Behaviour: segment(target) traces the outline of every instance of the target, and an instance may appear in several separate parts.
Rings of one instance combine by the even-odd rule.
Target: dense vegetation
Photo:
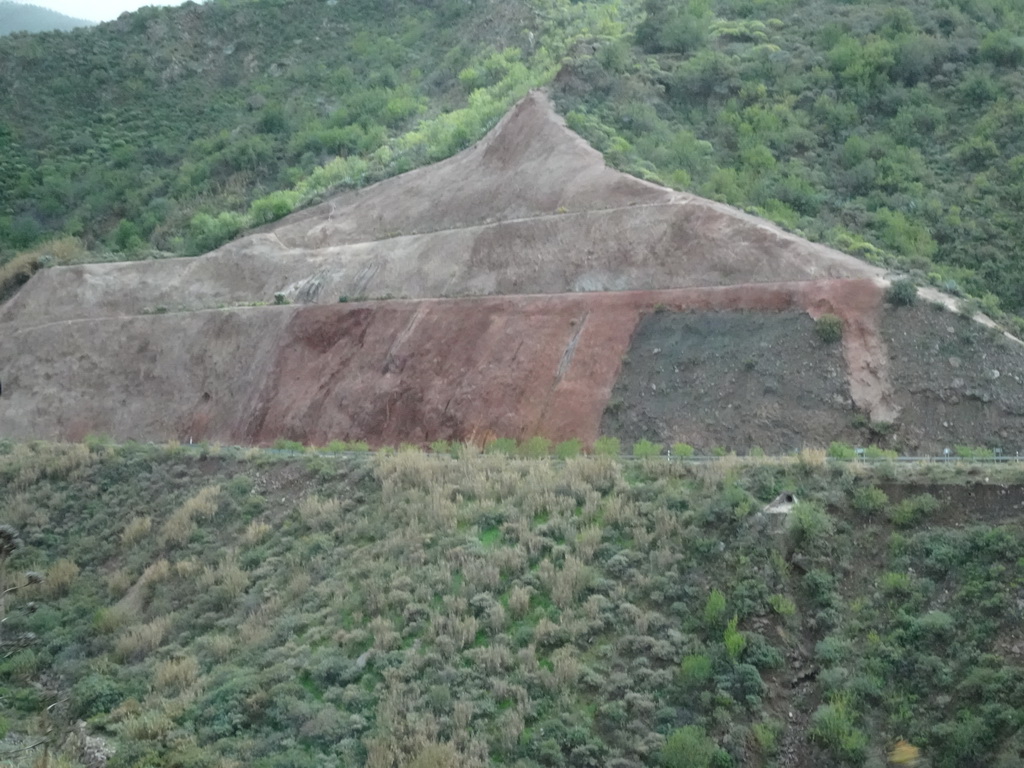
[[[529,86],[551,82],[571,124],[624,169],[744,207],[864,258],[917,273],[917,280],[977,296],[988,311],[1024,309],[1024,256],[1016,228],[1024,198],[1024,99],[1024,8],[1011,0],[905,0],[901,2],[798,0],[570,0],[329,2],[309,0],[216,0],[200,7],[148,8],[100,28],[0,39],[0,261],[58,234],[80,237],[94,259],[105,249],[125,258],[157,253],[196,254],[339,187],[360,185],[449,155],[473,141]]]
[[[77,446],[0,446],[0,520],[21,535],[23,549],[0,547],[6,600],[0,690],[10,731],[4,747],[35,743],[47,731],[52,754],[70,765],[114,748],[109,766],[586,766],[873,765],[922,757],[938,767],[1021,766],[1024,707],[1019,596],[1024,584],[1024,532],[1010,500],[964,505],[983,489],[972,467],[825,464],[823,454],[686,464],[652,457],[627,463],[610,456],[528,460],[462,450],[460,458],[406,451],[384,455],[279,454],[133,446],[114,448],[95,442]],[[1016,465],[985,468],[987,479],[1017,492],[1024,475]],[[783,491],[799,499],[787,516],[760,511]],[[6,758],[31,765],[39,749]]]
[[[16,32],[34,33],[55,30],[69,30],[77,27],[90,26],[92,22],[67,16],[63,14],[36,5],[11,2],[7,0],[0,0],[0,36],[6,35]]]
[[[273,219],[333,188],[358,185],[451,155],[482,134],[525,90],[550,78],[559,50],[545,48],[547,26],[561,34],[587,22],[588,11],[542,0],[525,3],[367,1],[265,0],[256,3],[223,1],[175,8],[150,7],[98,28],[0,40],[0,220],[0,246],[21,249],[57,231],[130,255],[147,248],[187,255],[206,251],[249,226]]]

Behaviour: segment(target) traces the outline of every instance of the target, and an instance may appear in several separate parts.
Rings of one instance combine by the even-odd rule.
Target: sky
[[[126,11],[133,11],[141,7],[149,5],[181,5],[186,0],[18,0],[21,2],[51,9],[72,17],[97,22],[114,20],[122,13]]]

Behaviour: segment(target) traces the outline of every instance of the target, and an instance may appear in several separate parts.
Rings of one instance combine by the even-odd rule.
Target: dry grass
[[[198,662],[192,655],[179,658],[166,660],[158,663],[154,669],[153,678],[154,689],[162,693],[178,693],[192,687],[198,679],[200,670]]]
[[[143,540],[150,533],[153,523],[151,516],[142,516],[140,517],[134,517],[127,523],[122,531],[121,538],[121,542],[125,547],[129,547]]]
[[[26,494],[15,494],[3,505],[0,517],[9,524],[22,531],[31,528],[43,528],[49,523],[49,516],[44,508],[32,502]]]
[[[815,448],[805,447],[799,451],[798,462],[801,467],[806,470],[821,468],[825,466],[827,458],[827,451],[822,448]]]
[[[555,651],[551,657],[554,676],[561,689],[569,689],[576,685],[582,672],[582,665],[579,660],[577,650],[572,646],[563,646]]]
[[[130,715],[116,726],[116,731],[122,738],[131,740],[160,742],[176,727],[172,719],[162,712],[148,710],[135,715]]]
[[[237,638],[232,635],[221,633],[216,634],[207,635],[202,638],[202,647],[216,662],[225,662],[237,652],[239,643]]]
[[[75,262],[87,253],[81,241],[75,237],[64,236],[52,239],[17,254],[12,259],[0,266],[0,300],[10,296],[38,270],[50,265],[65,265]]]
[[[41,586],[42,593],[49,598],[57,598],[67,594],[80,573],[80,569],[71,559],[59,559],[47,571],[46,577]]]
[[[560,607],[564,609],[576,603],[578,596],[593,580],[593,571],[581,561],[572,555],[568,555],[555,575],[551,587],[552,600]]]
[[[100,609],[97,613],[93,625],[97,632],[105,635],[114,633],[126,626],[136,619],[136,614],[124,606],[116,605]]]
[[[158,648],[163,642],[172,622],[170,617],[161,616],[146,624],[131,627],[116,639],[114,646],[114,657],[123,662],[132,661],[140,661]]]
[[[107,589],[111,596],[115,598],[119,598],[125,595],[134,583],[134,579],[130,573],[124,568],[119,568],[107,574],[105,581]]]
[[[323,498],[314,495],[308,496],[301,500],[298,506],[298,514],[304,525],[313,530],[326,530],[332,528],[337,521],[341,511],[341,502],[336,498]]]
[[[228,604],[241,596],[249,585],[249,575],[240,568],[233,553],[229,553],[216,568],[205,567],[198,579],[198,583],[201,589],[209,591],[215,590],[222,603]]]
[[[63,444],[33,443],[16,445],[10,453],[0,457],[0,470],[7,470],[13,477],[6,492],[22,491],[26,490],[44,478],[73,478],[78,476],[82,469],[92,464],[97,458],[85,444]]]
[[[165,522],[161,530],[160,539],[161,546],[179,546],[185,544],[191,537],[195,529],[195,519],[203,520],[212,518],[216,514],[217,504],[217,498],[220,493],[220,485],[213,485],[204,488],[175,510]]]
[[[263,542],[271,532],[272,528],[269,524],[262,521],[253,520],[248,525],[242,536],[242,542],[244,546],[249,547],[255,546]]]
[[[513,617],[518,620],[523,618],[529,611],[533,588],[529,586],[513,586],[509,593],[508,607]]]

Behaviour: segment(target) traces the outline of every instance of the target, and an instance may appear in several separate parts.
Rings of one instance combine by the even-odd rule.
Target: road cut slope
[[[855,322],[880,299],[878,287],[871,281],[822,281],[816,282],[658,291],[493,297],[453,300],[382,301],[314,306],[282,306],[63,321],[16,331],[0,338],[0,358],[8,361],[0,410],[0,428],[8,438],[80,438],[94,431],[137,440],[211,440],[235,443],[264,443],[282,437],[316,443],[337,439],[364,439],[374,443],[542,435],[554,440],[598,437],[602,418],[640,317],[650,314],[735,310],[764,313],[765,322],[782,312],[831,310]],[[885,392],[886,382],[875,382],[874,390]],[[800,422],[800,413],[779,416]],[[718,407],[709,398],[708,415]]]
[[[543,94],[525,97],[480,143],[446,161],[329,200],[255,231],[202,257],[44,269],[0,309],[0,439],[79,439],[92,432],[120,438],[267,444],[281,438],[317,444],[339,439],[384,444],[533,436],[590,441],[601,434],[740,449],[788,450],[840,440],[858,443],[886,439],[906,450],[935,450],[954,443],[1024,446],[1024,351],[995,332],[975,339],[976,323],[931,310],[898,315],[882,304],[883,276],[876,268],[726,206],[648,183],[606,167],[600,154],[567,129]],[[842,318],[843,343],[829,346],[814,334],[814,320],[827,312]],[[277,293],[291,303],[273,306]]]

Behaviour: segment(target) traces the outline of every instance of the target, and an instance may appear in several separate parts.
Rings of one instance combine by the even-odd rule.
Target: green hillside
[[[65,31],[78,27],[92,26],[93,22],[75,18],[35,5],[11,2],[7,0],[0,0],[0,36],[7,35],[17,32],[34,33],[59,30]]]
[[[774,0],[593,0],[577,4],[568,0],[328,2],[309,0],[220,0],[200,6],[150,8],[97,28],[0,39],[0,260],[59,234],[81,237],[91,259],[198,253],[339,188],[360,185],[447,156],[473,142],[528,87],[549,83],[572,124],[621,168],[737,205],[873,261],[906,270],[953,293],[970,292],[990,311],[1024,309],[1024,271],[1016,226],[1024,199],[1024,138],[1021,134],[1024,10],[1010,0],[874,1]]]
[[[0,685],[5,714],[7,764],[34,765],[42,747],[10,757],[10,750],[44,740],[60,765],[86,765],[85,751],[111,753],[110,768],[133,766],[662,766],[885,765],[887,759],[919,756],[936,768],[1022,765],[1024,706],[1020,594],[1024,583],[1024,534],[1019,518],[1024,476],[1017,466],[825,464],[823,455],[694,464],[610,458],[516,459],[498,455],[299,455],[209,448],[109,447],[95,441],[87,446],[1,446],[0,538],[6,603]],[[798,497],[788,517],[760,511],[783,491]]]

